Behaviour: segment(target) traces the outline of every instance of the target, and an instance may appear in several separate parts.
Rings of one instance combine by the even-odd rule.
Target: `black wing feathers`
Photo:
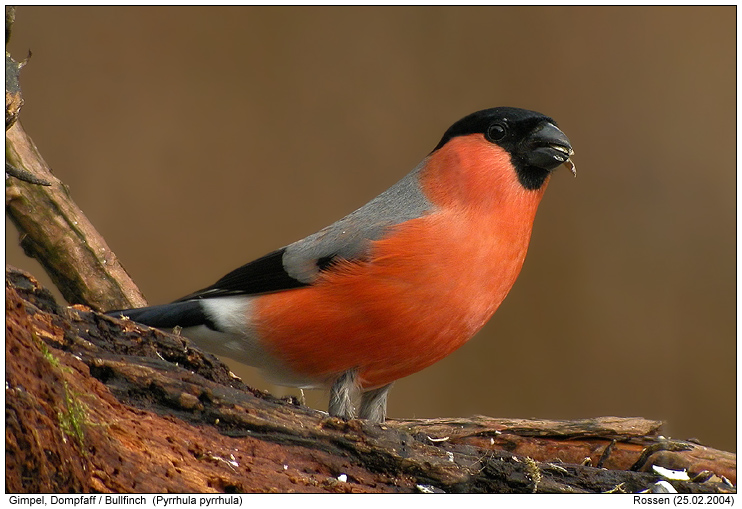
[[[199,298],[244,294],[260,294],[303,287],[309,285],[291,277],[285,270],[282,261],[285,248],[281,248],[236,269],[224,276],[212,285],[175,301],[176,302]]]

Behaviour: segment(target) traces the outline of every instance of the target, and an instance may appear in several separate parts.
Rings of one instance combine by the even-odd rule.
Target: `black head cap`
[[[573,152],[569,140],[558,128],[554,120],[540,113],[524,109],[508,107],[497,107],[476,112],[464,117],[449,128],[433,152],[441,148],[453,138],[473,134],[483,134],[488,141],[501,147],[509,153],[520,182],[526,189],[533,190],[540,188],[551,171],[567,161]]]

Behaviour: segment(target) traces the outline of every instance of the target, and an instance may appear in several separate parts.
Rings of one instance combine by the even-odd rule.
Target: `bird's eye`
[[[502,140],[506,136],[508,128],[507,124],[499,122],[489,126],[486,133],[486,136],[490,141],[495,142]]]

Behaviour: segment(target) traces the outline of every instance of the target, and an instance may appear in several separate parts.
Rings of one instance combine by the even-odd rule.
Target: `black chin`
[[[519,182],[526,190],[537,190],[541,188],[551,172],[551,169],[546,169],[536,166],[525,164],[521,164],[515,163],[516,171]]]

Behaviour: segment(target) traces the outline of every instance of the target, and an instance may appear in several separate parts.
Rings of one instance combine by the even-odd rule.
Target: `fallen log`
[[[391,420],[381,426],[360,420],[343,421],[306,407],[293,398],[279,399],[246,386],[218,359],[201,351],[186,338],[104,316],[83,306],[62,307],[30,275],[8,267],[6,274],[6,485],[8,492],[353,492],[438,492],[455,493],[502,492],[594,493],[650,491],[663,477],[653,469],[659,464],[686,472],[697,481],[668,480],[681,493],[735,493],[736,455],[660,436],[660,423],[637,418],[608,417],[571,421],[477,418],[462,419]]]

